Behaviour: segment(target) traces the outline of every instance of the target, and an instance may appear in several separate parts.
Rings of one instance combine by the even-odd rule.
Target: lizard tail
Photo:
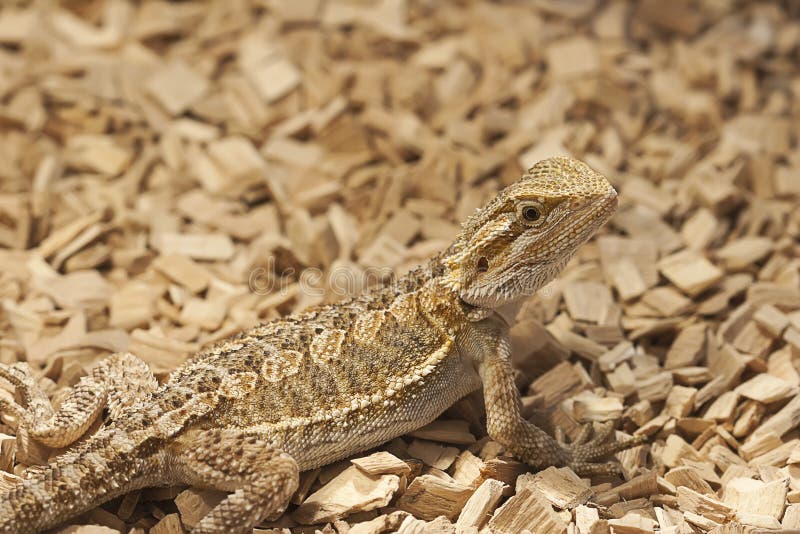
[[[124,493],[149,485],[158,485],[158,458],[132,452],[136,447],[134,441],[122,430],[114,427],[103,429],[71,450],[51,460],[48,465],[29,469],[26,478],[0,496],[0,534],[32,533],[53,527]]]

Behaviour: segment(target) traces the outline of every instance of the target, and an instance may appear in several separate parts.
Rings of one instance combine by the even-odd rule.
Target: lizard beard
[[[494,278],[482,284],[474,285],[461,295],[464,301],[474,306],[489,308],[497,308],[513,301],[531,296],[542,287],[555,278],[569,259],[568,256],[557,263],[536,263],[522,264],[513,269],[509,269],[499,274]]]

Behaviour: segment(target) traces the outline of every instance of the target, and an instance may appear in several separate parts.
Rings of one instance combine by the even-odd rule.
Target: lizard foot
[[[566,465],[581,476],[604,475],[621,475],[621,466],[615,462],[595,462],[612,454],[644,444],[647,440],[646,436],[636,435],[628,439],[617,441],[607,441],[614,430],[613,422],[606,422],[595,431],[595,438],[590,438],[592,430],[592,424],[584,425],[579,434],[570,444],[566,442],[562,429],[556,429],[556,440],[564,452],[567,458]]]
[[[261,521],[284,509],[299,483],[297,463],[292,457],[255,436],[236,430],[209,429],[205,430],[194,430],[180,436],[169,448],[169,455],[184,477],[183,482],[196,486],[233,492],[207,513],[191,530],[191,534],[235,534],[249,532]]]

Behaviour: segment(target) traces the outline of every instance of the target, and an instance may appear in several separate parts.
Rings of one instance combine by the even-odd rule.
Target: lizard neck
[[[453,334],[465,325],[470,322],[482,319],[493,313],[490,309],[478,308],[465,303],[461,298],[451,282],[451,276],[446,267],[441,260],[441,255],[433,258],[423,265],[409,272],[398,280],[397,293],[416,293],[418,301],[427,314],[440,325]]]

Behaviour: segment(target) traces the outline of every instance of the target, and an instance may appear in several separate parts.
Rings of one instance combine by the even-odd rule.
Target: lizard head
[[[556,276],[580,246],[590,238],[598,228],[610,218],[617,205],[617,193],[605,178],[580,161],[563,157],[556,157],[538,162],[518,181],[502,190],[498,196],[466,221],[458,238],[441,259],[445,269],[444,282],[468,304],[484,308],[494,308],[532,294]]]

